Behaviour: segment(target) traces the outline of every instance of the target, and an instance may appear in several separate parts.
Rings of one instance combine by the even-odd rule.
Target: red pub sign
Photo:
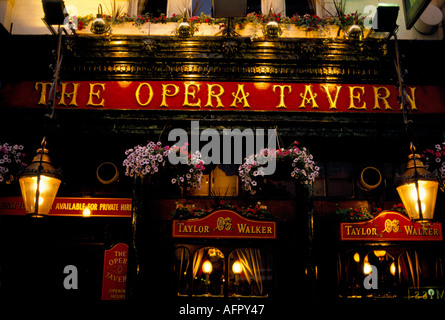
[[[265,82],[218,82],[196,81],[169,81],[78,81],[62,82],[59,87],[60,97],[56,102],[57,108],[94,109],[151,110],[254,111],[277,111],[320,112],[387,113],[400,112],[401,108],[397,101],[398,90],[393,85],[369,84],[295,83]],[[51,83],[43,81],[7,82],[2,88],[0,98],[0,106],[25,108],[34,107],[46,107]],[[412,110],[421,113],[445,113],[445,89],[440,86],[408,86],[407,91]]]
[[[224,210],[218,210],[211,213],[203,218],[184,220],[173,220],[173,229],[172,236],[178,238],[238,238],[261,239],[276,239],[276,222],[272,221],[261,221],[248,219],[231,210],[222,209]]]
[[[128,251],[128,245],[124,243],[119,243],[109,250],[105,250],[103,271],[102,292],[101,300],[125,300],[127,279]]]
[[[340,225],[340,240],[344,241],[443,241],[442,224],[437,222],[423,224],[411,221],[407,216],[395,211],[384,211],[371,220],[356,222],[342,222]]]
[[[95,217],[131,217],[132,209],[132,198],[106,198],[56,197],[48,216],[86,216],[85,211],[87,208],[88,212],[88,216]],[[5,215],[25,215],[26,213],[22,197],[0,197],[0,214]]]

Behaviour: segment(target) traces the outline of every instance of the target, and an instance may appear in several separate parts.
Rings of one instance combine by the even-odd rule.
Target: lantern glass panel
[[[409,216],[413,220],[432,220],[434,213],[437,195],[438,185],[438,181],[422,180],[418,180],[419,193],[416,189],[416,185],[414,181],[410,183],[404,184],[396,188],[402,201]],[[421,208],[422,218],[419,213],[418,195],[419,195],[421,204]]]
[[[43,216],[48,215],[51,208],[59,187],[62,181],[56,178],[43,175],[40,175],[39,192],[39,197],[38,212],[36,212],[36,205],[35,207],[36,198],[37,184],[38,176],[28,176],[22,177],[19,181],[23,199],[24,199],[25,209],[27,214],[32,214],[38,216]]]

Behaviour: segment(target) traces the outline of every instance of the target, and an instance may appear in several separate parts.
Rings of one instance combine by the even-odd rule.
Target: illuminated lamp
[[[206,290],[206,294],[208,294],[208,287],[210,283],[210,281],[209,276],[211,272],[212,274],[213,268],[212,264],[209,260],[205,260],[202,266],[202,271],[205,275],[205,282]]]
[[[82,216],[85,217],[90,217],[91,215],[91,209],[88,207],[86,208],[82,211]]]
[[[396,273],[396,267],[395,262],[392,262],[390,266],[390,272],[394,277]]]
[[[413,145],[411,145],[411,153],[409,156],[405,171],[401,175],[396,177],[395,182],[396,188],[400,197],[411,220],[423,222],[430,221],[433,219],[439,183],[437,177],[429,172],[421,161],[419,155],[415,153],[415,149]]]
[[[33,159],[30,165],[23,171],[19,174],[19,182],[25,207],[26,214],[27,214],[33,217],[43,217],[48,215],[53,203],[62,180],[61,171],[54,168],[48,155],[48,150],[45,148],[46,144],[45,138],[42,142],[42,147],[37,150],[37,154]]]
[[[372,273],[372,267],[370,263],[366,261],[365,260],[363,267],[363,273],[366,275],[368,275]]]
[[[208,260],[206,260],[203,264],[202,268],[202,272],[206,274],[208,274],[212,273],[213,269],[212,263]]]
[[[238,274],[240,274],[242,271],[242,266],[241,264],[238,260],[234,262],[232,266],[232,270],[235,275]]]
[[[361,262],[360,261],[360,256],[358,252],[356,252],[353,257],[354,261],[357,263]]]
[[[378,257],[379,261],[382,261],[386,254],[386,251],[384,250],[374,250],[373,252],[376,257]]]
[[[242,264],[237,260],[233,263],[232,268],[232,270],[234,274],[234,285],[236,286],[240,285],[239,284],[239,276],[243,269]],[[237,286],[236,288],[237,291]]]

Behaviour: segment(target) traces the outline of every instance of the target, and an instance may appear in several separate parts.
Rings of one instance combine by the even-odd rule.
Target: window
[[[257,12],[261,12],[261,0],[247,0],[246,3],[246,13]]]
[[[307,14],[313,14],[315,10],[313,3],[316,1],[311,0],[303,1],[299,1],[287,0],[285,1],[286,9],[286,16],[291,17],[296,14],[302,15]]]
[[[166,14],[167,10],[167,0],[150,1],[146,0],[139,0],[138,3],[138,13],[142,14],[149,13],[153,14],[154,16],[158,16],[162,13]]]
[[[178,295],[186,295],[189,288],[188,273],[190,262],[190,252],[188,248],[184,247],[178,247],[175,251],[175,258],[174,269],[177,281],[177,291]]]
[[[414,300],[420,299],[425,300],[443,299],[444,295],[445,280],[444,273],[443,256],[437,256],[437,248],[417,250],[413,248],[389,247],[385,247],[373,248],[365,247],[359,250],[353,249],[349,250],[344,254],[339,254],[337,271],[339,283],[339,290],[340,297],[347,298],[400,298]],[[363,285],[364,278],[373,273],[372,266],[375,266],[378,287],[371,290],[366,290]]]
[[[233,251],[229,257],[229,279],[228,292],[229,296],[246,296],[267,297],[270,291],[272,276],[272,260],[270,256],[259,249],[253,248],[241,248]]]
[[[382,298],[392,298],[396,296],[397,274],[397,262],[392,253],[377,247],[375,250],[368,250],[364,252],[352,250],[346,255],[343,262],[339,256],[338,272],[341,287],[342,287],[340,296],[347,298],[360,298],[370,296]],[[378,289],[366,290],[363,284],[364,279],[373,272],[373,267],[377,268],[377,281]]]
[[[202,176],[200,189],[194,189],[190,190],[190,194],[194,196],[221,196],[225,197],[230,196],[238,196],[238,184],[238,165],[231,165],[219,164],[210,173]]]
[[[314,195],[321,197],[352,197],[354,194],[354,183],[353,164],[349,162],[334,162],[331,161],[327,162],[321,162],[317,164],[320,168],[319,174],[314,183]]]
[[[212,171],[211,184],[211,195],[220,196],[238,196],[238,170],[237,172],[238,165],[219,165]]]
[[[346,162],[328,162],[326,163],[327,193],[327,197],[349,197],[353,196],[353,170],[352,163]]]
[[[215,247],[206,247],[198,249],[193,253],[193,246],[180,245],[175,248],[175,261],[174,268],[176,279],[177,296],[208,297],[267,297],[271,294],[273,285],[273,259],[271,254],[267,251],[256,248],[238,248],[225,255],[223,251]]]
[[[193,296],[224,296],[224,279],[225,263],[224,254],[219,249],[212,247],[199,249],[194,255],[192,268],[193,284]]]

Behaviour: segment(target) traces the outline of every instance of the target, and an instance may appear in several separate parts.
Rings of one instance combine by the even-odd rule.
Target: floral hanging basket
[[[132,177],[136,176],[143,177],[149,175],[158,174],[164,167],[168,167],[169,171],[173,173],[173,176],[169,178],[172,184],[177,185],[188,190],[201,187],[201,178],[205,169],[203,160],[199,151],[191,154],[188,150],[188,143],[181,147],[177,146],[163,146],[161,141],[156,142],[150,141],[144,146],[139,145],[125,151],[127,157],[123,162],[123,166],[126,167],[125,175]],[[169,155],[174,152],[176,156],[182,156],[185,160],[186,164],[182,164],[172,165],[169,161]]]
[[[257,192],[260,178],[265,177],[264,165],[266,157],[270,161],[277,161],[277,165],[290,165],[288,169],[288,175],[297,181],[302,184],[309,184],[315,181],[319,174],[319,168],[314,161],[313,156],[305,147],[299,148],[299,144],[296,140],[293,145],[285,150],[284,148],[278,149],[263,149],[258,153],[246,158],[244,163],[240,165],[238,170],[241,181],[242,189],[253,195]],[[284,170],[281,167],[280,171]]]

